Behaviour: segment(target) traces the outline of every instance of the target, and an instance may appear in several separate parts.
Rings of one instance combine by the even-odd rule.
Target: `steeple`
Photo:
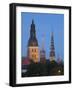
[[[28,52],[28,58],[34,62],[37,63],[39,60],[39,55],[38,42],[36,37],[36,33],[34,21],[33,19],[30,26],[30,36],[28,42],[28,49],[27,54]]]
[[[30,31],[30,36],[28,44],[28,46],[38,46],[38,43],[36,37],[36,33],[34,21],[33,19],[31,24]]]
[[[32,21],[31,27],[30,30],[31,28],[30,32],[30,36],[33,38],[37,37],[36,36],[36,34],[34,21],[33,19]]]
[[[45,40],[45,34],[43,34],[42,37],[42,50],[44,50]]]
[[[34,24],[34,20],[32,18],[32,24]]]
[[[54,41],[54,36],[52,31],[51,36],[51,40],[50,53],[50,61],[56,60],[55,59],[55,54]]]
[[[40,61],[41,63],[45,63],[46,61],[45,50],[44,49],[45,39],[45,35],[43,33],[42,40],[42,44],[40,52]]]

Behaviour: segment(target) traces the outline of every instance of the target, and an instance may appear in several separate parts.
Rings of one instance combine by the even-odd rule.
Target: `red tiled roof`
[[[30,64],[30,62],[28,58],[24,58],[22,61],[22,65],[26,65]]]

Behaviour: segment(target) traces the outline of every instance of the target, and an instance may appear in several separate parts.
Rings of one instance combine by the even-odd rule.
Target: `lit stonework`
[[[31,45],[28,49],[28,54],[29,58],[35,62],[38,62],[39,58],[38,56],[40,56],[38,54],[39,50],[38,52],[38,47],[31,47]]]
[[[34,21],[32,19],[32,22],[30,32],[30,37],[28,43],[28,55],[29,59],[34,61],[35,63],[38,62],[39,58],[39,51],[38,46],[38,42],[36,38],[36,34]]]

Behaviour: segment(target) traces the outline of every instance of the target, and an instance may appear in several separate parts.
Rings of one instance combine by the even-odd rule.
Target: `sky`
[[[46,53],[46,57],[48,60],[50,52],[51,36],[52,31],[54,34],[54,43],[56,58],[57,60],[58,56],[61,56],[62,59],[64,59],[64,14],[54,14],[50,13],[52,14],[46,13],[36,13],[22,12],[21,15],[21,50],[22,56],[25,56],[26,58],[27,54],[27,46],[30,35],[30,28],[32,21],[33,18],[35,26],[36,32],[36,37],[38,41],[39,49],[40,50],[42,46],[42,42],[43,36],[44,34],[44,48]]]

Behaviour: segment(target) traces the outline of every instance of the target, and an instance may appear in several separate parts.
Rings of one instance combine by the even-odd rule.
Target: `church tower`
[[[40,51],[40,62],[42,63],[46,63],[46,56],[44,48],[45,41],[44,43],[45,39],[44,35],[43,34],[42,41],[42,47]]]
[[[28,57],[29,59],[34,61],[36,64],[38,62],[39,58],[38,43],[38,42],[36,38],[36,34],[34,21],[32,19],[32,23],[30,29],[30,37],[28,43]]]
[[[50,53],[50,61],[54,61],[55,59],[55,52],[54,43],[54,39],[53,32],[52,32],[51,36],[51,40]]]

